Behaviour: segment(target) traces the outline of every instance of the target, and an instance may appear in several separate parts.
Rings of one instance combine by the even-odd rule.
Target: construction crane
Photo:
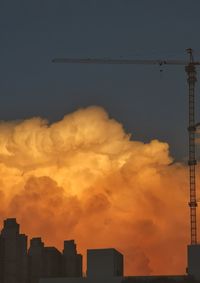
[[[189,174],[190,200],[188,204],[190,208],[190,233],[191,245],[197,245],[197,215],[196,211],[197,209],[196,186],[196,166],[197,164],[195,150],[195,142],[196,130],[200,123],[196,124],[195,119],[195,85],[197,80],[196,71],[196,66],[200,65],[200,61],[194,61],[193,50],[190,48],[186,49],[189,56],[189,61],[181,60],[144,60],[122,59],[114,59],[82,58],[56,58],[51,61],[54,63],[62,63],[93,64],[113,64],[136,65],[156,65],[161,66],[166,65],[185,66],[185,70],[187,75],[188,88],[189,92],[189,112],[188,110],[189,118],[188,132],[189,138],[189,160],[188,158]]]

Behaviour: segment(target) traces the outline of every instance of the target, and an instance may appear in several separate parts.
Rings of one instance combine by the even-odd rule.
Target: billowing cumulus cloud
[[[56,245],[60,250],[64,239],[76,239],[79,251],[84,253],[87,248],[115,247],[125,255],[126,274],[184,273],[186,265],[186,246],[189,240],[189,212],[187,207],[188,191],[188,174],[186,166],[178,163],[172,163],[168,145],[155,139],[148,143],[135,141],[124,130],[122,125],[114,119],[109,118],[108,114],[100,107],[89,107],[75,112],[66,116],[59,122],[50,124],[46,120],[39,118],[34,118],[22,121],[10,122],[0,122],[0,195],[1,199],[0,216],[1,221],[7,217],[16,217],[21,226],[23,231],[31,236],[42,236],[44,241],[49,245]]]

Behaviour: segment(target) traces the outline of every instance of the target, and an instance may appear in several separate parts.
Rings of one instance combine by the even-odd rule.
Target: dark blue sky
[[[185,72],[183,67],[165,67],[161,75],[158,66],[124,66],[66,65],[52,64],[51,59],[55,57],[92,57],[157,59],[186,59],[185,50],[189,46],[196,50],[196,58],[200,60],[200,40],[199,36],[200,22],[200,0],[187,1],[183,0],[85,0],[37,0],[31,1],[1,0],[0,5],[0,119],[5,120],[21,119],[36,116],[41,116],[53,121],[60,119],[66,114],[78,108],[93,105],[103,106],[114,118],[122,122],[127,131],[132,133],[135,139],[146,141],[156,138],[166,141],[170,144],[172,154],[177,159],[184,159],[187,154],[187,88]]]

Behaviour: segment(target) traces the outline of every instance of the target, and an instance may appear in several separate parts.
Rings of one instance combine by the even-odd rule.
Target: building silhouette
[[[41,276],[48,278],[52,278],[59,277],[60,275],[64,276],[64,274],[62,272],[62,254],[54,247],[45,247],[44,250],[44,255],[43,259],[44,265],[43,275]],[[76,278],[76,273],[75,276]]]
[[[19,233],[19,224],[16,223],[16,219],[10,219],[4,220],[4,226],[1,232],[0,239],[0,253],[1,269],[0,267],[1,272],[0,279],[1,277],[1,282],[6,283],[26,283],[27,281],[27,243],[27,236]]]
[[[82,255],[77,253],[76,245],[73,239],[64,241],[64,247],[62,253],[54,247],[46,247],[40,237],[30,239],[29,249],[27,249],[27,236],[20,233],[20,227],[15,218],[9,218],[4,221],[2,230],[0,234],[0,283],[174,283],[178,282],[183,283],[187,283],[200,282],[200,244],[188,245],[188,261],[187,274],[175,276],[124,276],[124,271],[123,256],[120,252],[113,248],[101,249],[91,249],[87,251],[87,268],[86,277],[82,277]]]
[[[117,250],[113,249],[109,248],[111,249],[98,249],[88,250],[87,253],[87,276],[88,278],[92,278],[96,277],[101,278],[119,277],[123,277],[124,274],[123,269],[124,269],[123,262],[123,255],[119,252]]]
[[[82,255],[78,254],[77,255],[76,245],[74,241],[75,240],[67,240],[69,241],[64,241],[64,247],[63,252],[62,263],[63,273],[64,277],[81,277],[82,275]]]
[[[54,247],[45,247],[45,246],[41,238],[34,238],[30,240],[30,246],[27,250],[27,236],[23,234],[20,234],[20,227],[15,218],[10,218],[5,220],[0,236],[0,283],[39,283],[40,278],[76,277],[82,277],[82,255],[78,254],[76,249],[76,245],[73,240],[65,241],[64,245],[63,254]]]
[[[42,238],[32,238],[30,242],[30,247],[28,253],[28,281],[31,283],[37,283],[43,274],[43,260],[44,248],[44,244],[41,239]]]

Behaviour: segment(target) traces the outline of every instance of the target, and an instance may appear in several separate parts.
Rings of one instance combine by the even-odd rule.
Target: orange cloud
[[[77,240],[79,252],[85,253],[86,248],[114,247],[120,250],[125,256],[126,274],[170,274],[185,273],[186,261],[186,246],[189,241],[189,211],[187,207],[188,193],[188,175],[187,168],[184,164],[172,163],[168,144],[156,140],[146,143],[132,140],[129,134],[125,133],[121,124],[113,119],[100,107],[89,107],[75,112],[66,116],[59,122],[49,125],[47,121],[40,118],[36,118],[14,122],[0,122],[0,158],[1,188],[0,195],[2,202],[0,209],[0,221],[7,217],[16,217],[20,223],[23,231],[31,236],[42,236],[44,241],[50,245],[55,245],[61,249],[63,240],[73,238]]]

